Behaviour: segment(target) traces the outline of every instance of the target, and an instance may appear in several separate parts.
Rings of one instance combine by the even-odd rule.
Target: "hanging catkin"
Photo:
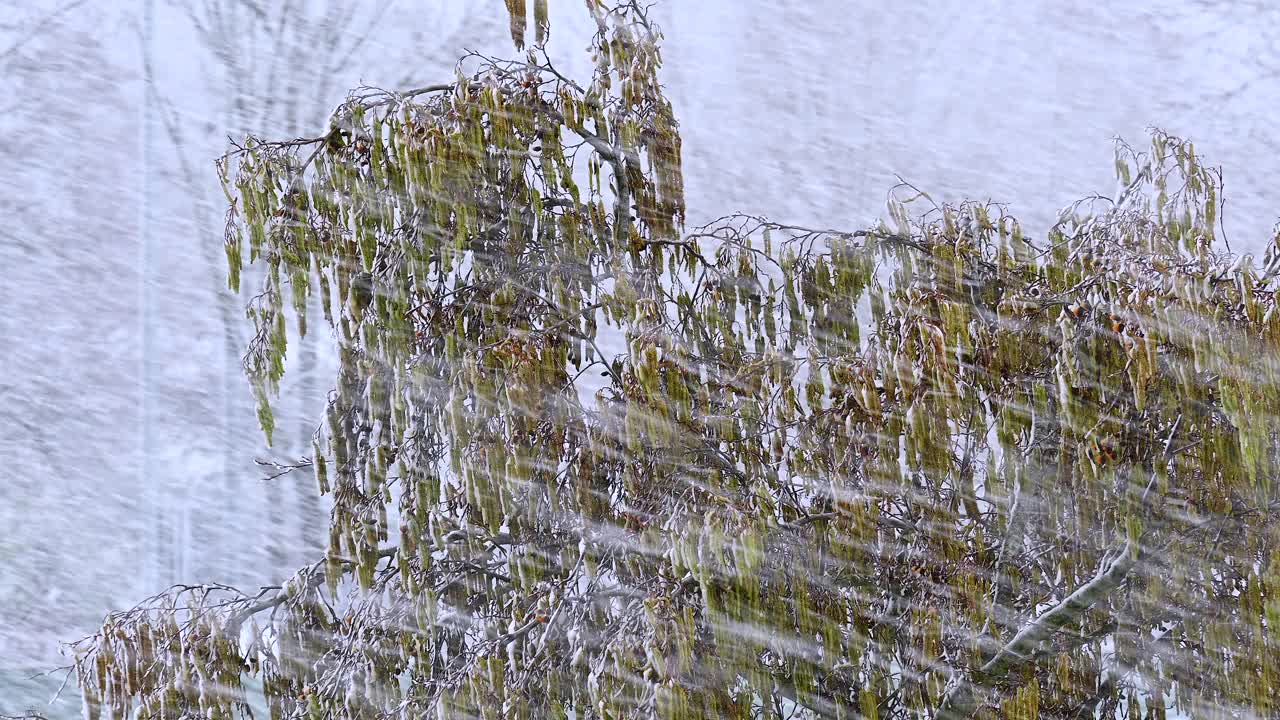
[[[538,45],[545,44],[549,36],[548,0],[535,0],[534,12],[535,14],[535,38]]]
[[[510,15],[510,29],[512,38],[515,45],[518,50],[524,49],[524,38],[527,21],[527,16],[525,0],[506,0],[507,7]]]

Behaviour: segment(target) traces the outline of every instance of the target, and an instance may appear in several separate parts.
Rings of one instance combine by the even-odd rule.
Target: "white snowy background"
[[[8,471],[0,482],[0,713],[36,709],[56,718],[78,714],[75,693],[48,707],[61,675],[31,677],[63,663],[57,643],[86,634],[102,616],[177,582],[223,581],[251,585],[277,581],[322,547],[325,511],[307,474],[266,482],[254,458],[285,460],[310,453],[309,437],[332,378],[328,339],[322,332],[292,346],[276,448],[265,449],[237,361],[246,334],[240,299],[227,294],[221,240],[223,209],[212,163],[230,136],[251,132],[278,137],[315,133],[349,88],[407,86],[446,79],[463,48],[510,55],[504,4],[495,0],[165,0],[0,0],[0,457]],[[1160,0],[1142,3],[1070,3],[1053,0],[904,0],[900,1],[664,0],[654,11],[666,34],[667,82],[682,125],[691,224],[742,209],[797,223],[853,228],[873,221],[898,175],[942,199],[1002,200],[1041,233],[1061,206],[1090,193],[1111,194],[1113,136],[1142,144],[1151,124],[1193,139],[1206,159],[1225,168],[1227,237],[1237,251],[1262,249],[1280,212],[1273,189],[1280,172],[1280,126],[1272,117],[1280,95],[1279,8],[1263,0]],[[553,0],[552,52],[561,68],[582,74],[588,22],[579,0]]]

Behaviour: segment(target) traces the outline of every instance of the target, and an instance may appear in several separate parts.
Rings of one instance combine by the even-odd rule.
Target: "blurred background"
[[[273,449],[265,448],[239,362],[248,332],[241,298],[226,291],[222,237],[225,208],[213,164],[232,138],[315,136],[347,92],[356,86],[405,87],[447,80],[465,48],[511,57],[505,5],[495,0],[153,0],[0,0],[0,455],[10,470],[0,486],[0,712],[78,716],[75,689],[48,705],[62,678],[57,644],[87,634],[103,616],[179,582],[275,583],[321,554],[327,511],[307,472],[266,480],[274,471],[254,461],[285,463],[311,453],[310,439],[332,381],[331,342],[323,330],[292,343]],[[1280,127],[1271,117],[1280,97],[1280,10],[1261,0],[1165,0],[1136,4],[1002,0],[904,1],[664,0],[653,11],[665,34],[666,79],[682,125],[691,226],[740,209],[803,225],[856,228],[874,222],[898,176],[944,200],[987,199],[1005,202],[1037,234],[1073,199],[1114,190],[1112,147],[1116,135],[1142,146],[1150,125],[1191,138],[1207,161],[1225,169],[1227,239],[1236,251],[1260,251],[1273,238]],[[552,0],[552,57],[565,74],[584,76],[590,20],[577,0]]]

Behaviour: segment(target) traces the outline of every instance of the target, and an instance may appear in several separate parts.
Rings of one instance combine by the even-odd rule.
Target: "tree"
[[[247,265],[263,287],[248,307],[256,331],[245,361],[268,439],[292,320],[299,334],[316,331],[306,300],[317,293],[341,354],[338,375],[309,467],[333,505],[327,555],[279,587],[180,586],[106,619],[100,632],[71,646],[87,704],[121,716],[137,703],[145,716],[233,716],[248,708],[244,677],[258,676],[273,717],[1151,717],[1216,710],[1234,716],[1275,714],[1280,632],[1280,526],[1276,525],[1278,286],[1272,249],[1260,268],[1216,241],[1221,182],[1186,142],[1156,131],[1149,152],[1118,146],[1119,193],[1070,206],[1044,238],[1030,238],[998,203],[939,204],[907,185],[889,194],[888,223],[857,231],[811,229],[737,214],[685,233],[678,125],[658,79],[660,35],[636,1],[588,5],[596,21],[594,76],[583,86],[559,72],[544,55],[546,3],[538,0],[526,59],[464,58],[455,81],[406,91],[353,93],[322,136],[279,142],[248,138],[221,163],[231,211],[225,240],[233,287]],[[508,1],[517,47],[530,33],[522,0]]]

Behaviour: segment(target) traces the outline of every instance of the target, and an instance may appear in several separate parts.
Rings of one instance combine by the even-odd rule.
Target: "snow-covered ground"
[[[155,0],[147,53],[144,0],[114,6],[46,1],[0,14],[0,212],[0,295],[0,449],[11,470],[0,499],[0,712],[20,711],[58,683],[27,676],[57,663],[56,642],[84,632],[103,614],[179,580],[276,581],[320,544],[321,511],[307,477],[264,483],[252,458],[266,455],[226,333],[243,333],[239,301],[223,294],[218,193],[211,163],[230,131],[310,132],[322,125],[324,111],[356,84],[391,86],[445,79],[461,47],[507,54],[505,8],[498,0],[390,3],[301,2],[311,22],[295,21],[276,35],[253,31],[250,17],[214,33],[207,16],[187,14],[177,0]],[[785,0],[667,0],[656,11],[667,37],[667,79],[682,124],[691,223],[743,209],[798,223],[853,227],[875,218],[898,175],[946,200],[977,196],[1002,201],[1040,230],[1065,203],[1091,192],[1110,193],[1112,136],[1141,141],[1149,124],[1193,138],[1204,156],[1226,169],[1228,238],[1237,249],[1261,249],[1278,214],[1271,183],[1280,167],[1280,127],[1268,117],[1280,94],[1280,52],[1270,45],[1280,14],[1264,3],[1169,0],[1139,4],[945,0],[789,2]],[[305,438],[330,382],[323,335],[290,359],[305,369],[290,389],[304,398],[284,409],[276,458],[310,453]],[[576,2],[553,2],[553,47],[564,68],[580,70],[588,23]],[[363,34],[371,26],[368,42],[349,58],[333,51]],[[350,4],[360,7],[350,21],[326,12]],[[260,102],[268,93],[292,98],[267,111]],[[243,2],[213,0],[194,7],[250,7]]]

